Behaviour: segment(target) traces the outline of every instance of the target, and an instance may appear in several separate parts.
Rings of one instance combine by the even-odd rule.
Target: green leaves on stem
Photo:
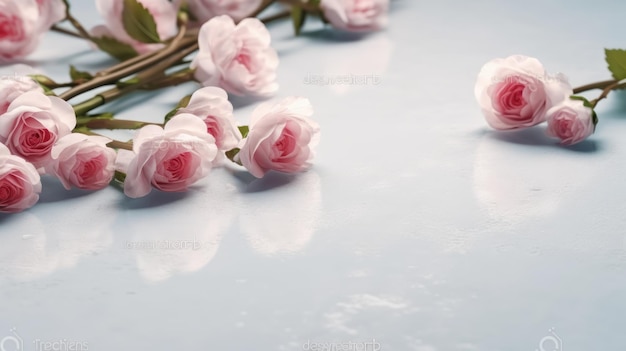
[[[615,80],[621,80],[626,79],[626,50],[616,49],[605,49],[605,58],[608,65],[608,68],[612,75]]]
[[[129,44],[123,43],[111,37],[105,36],[100,37],[92,37],[92,40],[97,47],[101,50],[105,52],[118,60],[123,61],[134,57],[138,55],[138,52],[131,46]]]
[[[125,31],[134,39],[143,43],[160,43],[161,41],[157,29],[156,22],[151,14],[141,3],[136,0],[124,0],[124,5],[122,13],[122,21]]]

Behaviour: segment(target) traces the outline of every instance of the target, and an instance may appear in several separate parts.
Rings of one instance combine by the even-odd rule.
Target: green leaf
[[[240,161],[236,161],[235,158],[240,151],[240,149],[238,148],[236,148],[229,151],[225,152],[226,157],[233,162],[237,164],[242,165]]]
[[[626,79],[626,50],[616,49],[605,49],[606,62],[608,63],[608,68],[612,74],[614,79],[619,80]]]
[[[293,6],[291,10],[291,16],[295,34],[296,36],[300,35],[301,31],[302,28],[305,22],[306,17],[306,13],[302,7],[297,6]]]
[[[243,138],[246,138],[248,136],[249,132],[249,126],[238,126],[238,128],[241,133]]]
[[[156,22],[151,14],[141,3],[136,0],[124,0],[124,5],[122,13],[122,21],[125,31],[134,39],[143,43],[160,43],[161,41],[157,29]]]
[[[177,114],[178,110],[181,108],[187,107],[191,99],[191,95],[187,95],[181,99],[175,108],[168,113],[165,117],[164,122],[166,123]]]
[[[123,43],[111,37],[104,36],[102,37],[92,37],[93,42],[103,51],[116,58],[122,61],[129,59],[138,55],[137,51],[131,46],[125,43]]]
[[[77,70],[75,66],[71,65],[70,66],[70,76],[73,82],[84,82],[93,79],[93,77],[90,73],[83,71],[81,71]]]

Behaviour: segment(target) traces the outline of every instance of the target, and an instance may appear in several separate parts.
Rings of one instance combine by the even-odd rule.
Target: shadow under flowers
[[[568,150],[583,153],[593,153],[601,151],[602,147],[601,143],[595,140],[587,139],[577,144],[568,146],[559,144],[556,140],[551,138],[545,134],[545,129],[537,127],[533,127],[531,128],[508,131],[491,131],[487,132],[487,136],[496,140],[514,144],[542,147],[550,147]]]
[[[239,180],[242,185],[239,187],[241,192],[248,193],[254,193],[268,191],[285,186],[293,182],[298,176],[294,174],[289,174],[271,171],[265,175],[265,177],[258,179],[246,171],[234,170],[229,170],[235,178]]]

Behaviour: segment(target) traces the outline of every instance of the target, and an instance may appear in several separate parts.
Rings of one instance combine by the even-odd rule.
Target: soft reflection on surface
[[[198,209],[181,209],[174,214],[167,211],[139,220],[133,220],[132,216],[145,216],[151,211],[156,211],[150,208],[143,210],[141,214],[132,211],[127,213],[128,217],[121,221],[129,224],[129,228],[125,231],[133,234],[126,239],[122,239],[121,247],[132,252],[135,256],[138,269],[141,276],[146,280],[152,282],[159,282],[164,281],[179,273],[192,273],[200,270],[212,261],[218,251],[219,245],[226,230],[230,227],[235,215],[235,204],[232,197],[227,191],[214,188],[219,193],[211,192],[210,197],[203,206],[202,215],[198,215]],[[183,206],[194,206],[185,202]]]
[[[262,196],[249,195],[247,199],[248,205],[242,208],[240,219],[241,230],[247,237],[252,248],[262,254],[269,255],[298,252],[306,246],[313,236],[317,227],[321,209],[321,187],[319,175],[311,171],[300,175],[287,185],[261,194]]]
[[[67,215],[51,207],[48,213],[40,218],[24,212],[10,231],[3,231],[0,235],[0,271],[2,276],[22,281],[28,281],[40,278],[53,273],[58,270],[71,268],[77,265],[81,258],[99,254],[106,251],[110,248],[112,241],[110,226],[111,219],[104,216],[90,215],[89,210],[79,208],[73,209],[72,216],[76,216],[77,221],[86,221],[81,230],[67,229],[63,226],[56,225],[54,221]]]
[[[473,178],[475,197],[494,219],[515,223],[535,217],[546,217],[557,211],[564,197],[591,180],[592,169],[587,161],[574,152],[549,145],[520,145],[502,140],[495,131],[485,135],[480,142],[475,154]],[[514,137],[518,132],[508,132]]]
[[[353,323],[359,324],[365,318],[360,314],[377,313],[383,313],[387,314],[391,311],[401,314],[410,314],[417,310],[410,305],[410,302],[402,298],[394,296],[385,296],[365,294],[351,295],[346,302],[338,302],[332,311],[325,314],[325,327],[334,332],[338,332],[355,335],[360,332],[357,327]]]

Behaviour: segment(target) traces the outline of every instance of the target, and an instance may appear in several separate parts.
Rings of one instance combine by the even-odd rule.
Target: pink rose
[[[18,97],[23,94],[30,91],[36,91],[42,93],[44,92],[43,88],[31,78],[17,76],[13,77],[0,79],[0,115],[4,114],[8,109],[9,105]]]
[[[502,59],[494,59],[483,66],[479,74],[475,87],[475,96],[489,125],[496,129],[502,130],[529,127],[544,122],[548,109],[560,103],[568,96],[572,94],[572,89],[563,75],[553,76],[548,75],[541,64],[537,59],[519,55],[515,55]]]
[[[34,166],[17,156],[12,155],[6,145],[0,144],[0,212],[15,213],[31,207],[39,200],[39,194],[42,189],[39,175]]]
[[[19,156],[32,163],[38,168],[45,166],[49,162],[51,149],[58,139],[70,133],[76,124],[76,120],[73,108],[65,101],[57,97],[47,96],[40,92],[32,91],[24,93],[15,99],[9,106],[6,112],[0,116],[0,142],[5,144],[13,154]]]
[[[116,152],[105,145],[112,140],[105,137],[97,136],[89,136],[77,133],[73,133],[60,138],[53,147],[51,152],[52,162],[52,172],[61,182],[66,189],[70,190],[72,186],[80,189],[91,190],[98,190],[107,186],[114,177]]]
[[[48,30],[55,24],[65,19],[66,15],[66,7],[65,3],[61,0],[36,0],[38,6],[39,12],[39,19],[38,21],[41,31],[44,32]]]
[[[270,34],[262,22],[255,18],[246,18],[236,25],[230,17],[223,15],[211,19],[202,26],[199,35],[199,52],[192,62],[191,67],[196,69],[195,77],[203,86],[218,86],[233,94],[265,96],[273,94],[278,88],[276,81],[276,71],[278,64],[278,57],[276,51],[270,47]]]
[[[249,16],[258,8],[259,8],[263,0],[186,0],[191,14],[199,24],[204,23],[214,17],[221,15],[227,15],[237,21]]]
[[[385,27],[388,21],[388,14],[389,0],[322,0],[320,6],[326,19],[336,28],[353,32],[363,32],[379,30]]]
[[[215,138],[215,143],[220,151],[229,151],[237,146],[242,137],[233,115],[233,106],[228,100],[227,94],[223,89],[216,87],[204,87],[193,93],[188,105],[184,108],[179,109],[177,114],[188,113],[196,116],[203,120],[207,128],[207,132]]]
[[[296,97],[289,97],[274,105],[267,103],[261,105],[253,112],[248,136],[244,139],[238,157],[243,166],[253,175],[258,178],[263,177],[267,171],[272,170],[288,173],[299,172],[308,169],[311,165],[310,160],[314,157],[313,148],[317,145],[319,138],[319,125],[308,118],[314,113],[312,107],[308,99]]]
[[[162,191],[171,192],[185,191],[189,186],[208,175],[213,161],[218,153],[214,138],[207,132],[205,123],[192,114],[182,114],[173,117],[163,128],[153,125],[144,127],[138,131],[134,139],[133,150],[135,155],[127,167],[124,191],[127,196],[134,198],[142,197],[150,193],[152,187]]]
[[[24,0],[16,1],[0,0],[0,61],[8,61],[24,57],[34,51],[39,41],[40,33],[41,35],[38,21],[39,17],[39,12],[37,4],[34,0]]]
[[[562,145],[570,145],[575,144],[584,140],[594,132],[595,126],[593,112],[591,108],[584,106],[583,101],[578,100],[566,99],[560,104],[550,109],[547,113],[547,120],[548,124],[547,135],[561,139]]]
[[[130,37],[124,28],[122,20],[122,13],[124,6],[124,0],[96,0],[96,5],[99,12],[105,19],[106,24],[94,27],[91,34],[97,37],[105,36],[112,37],[122,42],[133,46],[137,52],[141,54],[162,48],[164,44],[148,44],[140,42]],[[150,13],[153,17],[157,26],[157,31],[161,40],[166,40],[174,36],[177,32],[177,16],[178,6],[167,0],[138,0]]]

